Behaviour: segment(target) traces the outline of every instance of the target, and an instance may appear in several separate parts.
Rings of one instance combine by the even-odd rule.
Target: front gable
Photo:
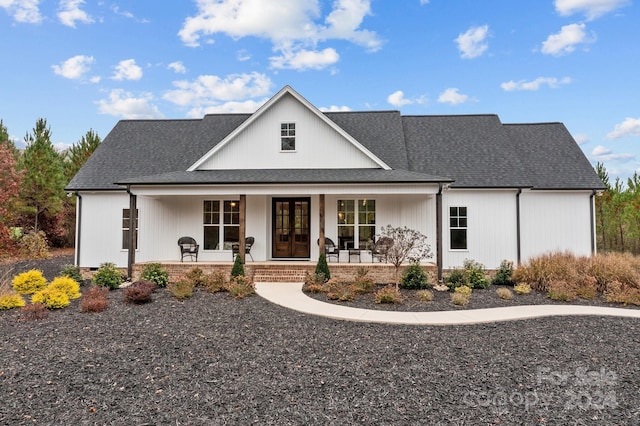
[[[188,171],[203,170],[279,169],[357,169],[374,168],[390,169],[387,165],[288,86],[283,89],[241,125],[190,167]],[[290,138],[283,142],[282,137]]]

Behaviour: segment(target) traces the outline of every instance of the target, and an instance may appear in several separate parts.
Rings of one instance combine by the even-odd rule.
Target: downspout
[[[520,196],[522,192],[522,188],[518,188],[516,195],[516,233],[517,255],[517,265],[519,266],[521,263],[521,226],[520,203]]]
[[[81,238],[82,220],[81,222],[82,214],[82,197],[78,191],[74,191],[77,199],[76,212],[76,226],[75,259],[75,265],[80,267],[80,256],[81,242]]]
[[[127,274],[128,278],[132,280],[133,265],[135,262],[135,249],[136,251],[135,242],[136,241],[135,236],[136,231],[135,224],[137,219],[136,208],[137,199],[136,195],[132,193],[130,189],[130,185],[127,185],[127,192],[130,196],[129,215],[129,238],[128,251]]]
[[[441,283],[443,279],[442,272],[443,267],[442,250],[443,245],[442,238],[442,198],[443,184],[439,182],[439,187],[438,192],[436,195],[436,250],[437,275],[438,283]]]
[[[596,233],[595,224],[595,209],[594,198],[597,192],[596,190],[592,190],[590,197],[590,216],[591,222],[590,226],[591,230],[591,253],[592,255],[596,254],[596,250],[595,231]]]

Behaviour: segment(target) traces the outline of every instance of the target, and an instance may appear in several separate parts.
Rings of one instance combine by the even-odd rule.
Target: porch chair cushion
[[[197,263],[198,256],[199,246],[194,238],[185,236],[178,239],[178,244],[180,248],[181,256],[181,261],[184,261],[185,256],[190,256],[191,260],[195,259]]]

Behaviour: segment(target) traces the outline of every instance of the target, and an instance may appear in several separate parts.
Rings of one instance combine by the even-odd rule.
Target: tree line
[[[99,145],[102,139],[91,129],[66,151],[58,152],[53,145],[51,138],[52,134],[46,120],[41,118],[36,121],[35,127],[24,136],[25,148],[21,150],[11,141],[7,127],[0,119],[0,256],[15,254],[20,236],[30,232],[43,232],[50,246],[55,247],[73,247],[75,242],[75,196],[67,196],[64,188]]]

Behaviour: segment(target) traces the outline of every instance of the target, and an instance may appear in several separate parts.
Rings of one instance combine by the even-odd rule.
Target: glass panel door
[[[308,258],[310,255],[310,232],[309,228],[310,220],[310,198],[303,198],[281,199],[273,199],[273,237],[272,254],[274,258]]]

